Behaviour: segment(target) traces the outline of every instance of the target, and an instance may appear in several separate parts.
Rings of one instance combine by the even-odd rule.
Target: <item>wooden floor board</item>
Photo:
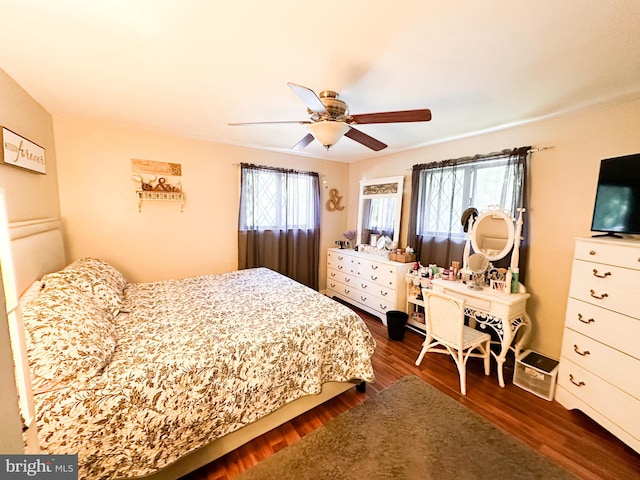
[[[369,327],[377,343],[373,363],[376,374],[375,382],[368,385],[365,393],[360,393],[353,389],[272,431],[187,476],[183,480],[229,480],[284,447],[295,442],[336,416],[380,392],[405,375],[416,375],[493,423],[497,426],[585,480],[607,480],[640,478],[640,454],[635,452],[585,415],[578,411],[568,411],[555,401],[549,402],[523,390],[513,384],[513,359],[505,365],[505,388],[500,388],[497,381],[496,364],[492,362],[490,376],[485,376],[481,359],[469,359],[467,381],[467,397],[459,393],[458,373],[452,358],[438,354],[427,354],[420,367],[414,366],[423,338],[413,331],[406,331],[403,341],[392,341],[388,337],[386,328],[379,319],[358,311]]]

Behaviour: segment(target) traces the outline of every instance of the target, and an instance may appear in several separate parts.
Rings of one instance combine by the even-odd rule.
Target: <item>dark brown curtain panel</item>
[[[238,269],[265,267],[274,270],[316,290],[318,289],[318,280],[320,245],[320,196],[319,175],[315,172],[306,172],[246,164],[241,164],[241,190],[238,241]]]

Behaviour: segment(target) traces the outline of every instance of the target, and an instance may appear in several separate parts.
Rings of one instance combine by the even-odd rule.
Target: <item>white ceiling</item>
[[[0,66],[51,113],[124,122],[153,130],[213,141],[286,152],[307,133],[303,125],[251,126],[227,126],[231,122],[287,120],[307,120],[306,107],[285,83],[295,82],[317,91],[336,89],[354,114],[430,107],[433,117],[431,122],[358,126],[360,130],[390,145],[378,154],[345,137],[327,152],[315,141],[299,154],[342,161],[354,161],[512,125],[606,101],[640,97],[640,1],[636,0],[465,0],[325,0],[318,2],[293,0],[0,0]]]

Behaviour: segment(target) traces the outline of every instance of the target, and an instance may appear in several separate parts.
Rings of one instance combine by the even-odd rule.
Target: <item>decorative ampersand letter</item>
[[[332,211],[338,210],[342,210],[346,207],[340,205],[343,197],[338,195],[338,191],[336,188],[332,188],[329,193],[330,197],[326,202],[326,206],[327,210]]]

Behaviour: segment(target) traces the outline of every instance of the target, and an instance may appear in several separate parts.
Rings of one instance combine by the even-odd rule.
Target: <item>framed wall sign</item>
[[[37,173],[46,174],[45,152],[44,148],[24,138],[8,129],[3,127],[2,130],[2,163],[26,169]]]

